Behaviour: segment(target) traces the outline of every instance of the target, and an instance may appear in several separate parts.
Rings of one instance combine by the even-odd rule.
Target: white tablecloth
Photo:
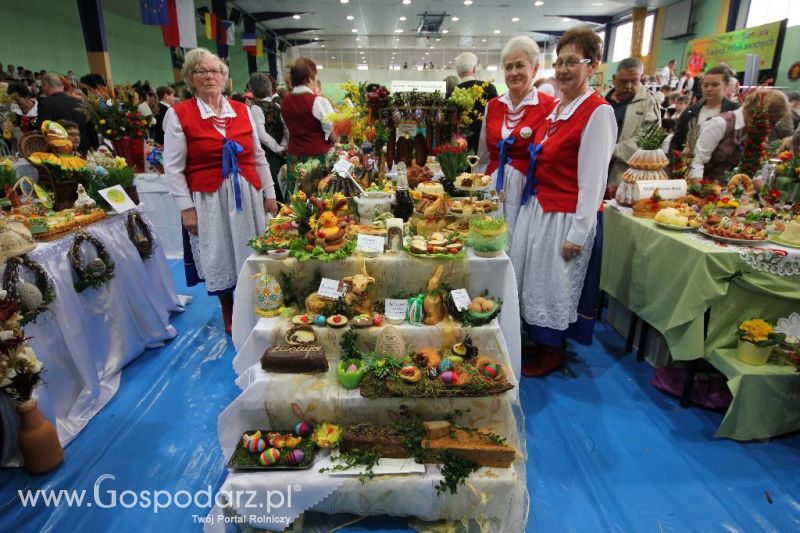
[[[31,346],[44,365],[44,383],[36,391],[42,413],[56,426],[62,445],[67,445],[118,390],[121,369],[141,354],[145,348],[159,346],[177,334],[169,322],[170,313],[182,310],[165,257],[163,248],[159,245],[150,259],[143,261],[128,237],[125,225],[126,216],[121,214],[92,225],[86,228],[103,243],[115,264],[115,277],[108,286],[77,293],[73,287],[73,270],[66,256],[75,236],[68,235],[54,242],[41,244],[28,255],[53,276],[56,298],[51,307],[24,328]],[[12,401],[0,394],[0,416],[2,420],[4,437],[0,463],[7,466],[20,464],[21,460],[16,440],[19,419]],[[90,245],[83,245],[87,260],[94,252]],[[21,274],[27,279],[31,274]]]
[[[166,179],[163,174],[149,173],[137,174],[135,185],[146,214],[155,232],[158,236],[167,258],[179,258],[183,256],[183,252],[181,232],[180,214],[166,184]]]
[[[519,303],[515,278],[509,258],[505,255],[493,258],[476,257],[470,249],[466,259],[443,261],[412,257],[406,254],[394,255],[384,254],[374,258],[363,259],[369,274],[377,279],[375,299],[391,298],[398,290],[424,292],[427,282],[439,264],[445,265],[445,273],[442,279],[454,288],[466,288],[471,296],[476,296],[486,289],[491,296],[502,298],[503,306],[498,319],[515,374],[520,376],[521,360],[521,341],[519,311]],[[362,258],[352,256],[341,262],[323,263],[316,261],[300,262],[294,259],[274,260],[265,255],[255,253],[247,259],[240,272],[235,293],[233,320],[233,340],[238,352],[253,352],[264,346],[260,341],[245,345],[255,326],[258,318],[254,312],[255,299],[253,275],[263,271],[274,274],[281,283],[280,273],[289,274],[296,287],[305,287],[318,269],[325,278],[337,279],[361,272]],[[234,365],[238,372],[252,364],[252,355],[247,355],[244,363]]]

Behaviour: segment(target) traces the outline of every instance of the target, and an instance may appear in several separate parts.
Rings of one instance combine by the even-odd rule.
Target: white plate
[[[738,239],[719,236],[708,233],[704,228],[700,228],[699,231],[702,234],[714,240],[725,243],[732,244],[736,244],[746,246],[759,246],[765,242],[769,242],[768,239],[758,240]]]
[[[780,239],[780,237],[778,236],[772,235],[769,240],[772,242],[781,246],[798,249],[800,249],[800,244],[791,244]]]
[[[670,230],[677,231],[692,231],[698,229],[688,226],[677,226],[655,221],[656,225]]]

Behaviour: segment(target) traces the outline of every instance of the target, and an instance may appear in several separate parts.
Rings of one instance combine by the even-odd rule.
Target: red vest
[[[508,146],[507,154],[512,160],[511,165],[523,174],[527,173],[529,157],[528,147],[534,140],[532,134],[526,139],[522,137],[520,132],[522,128],[526,127],[530,128],[531,132],[535,132],[552,110],[555,104],[554,98],[538,91],[538,105],[529,106],[525,115],[510,133],[515,139],[514,143]],[[490,159],[485,173],[490,175],[499,167],[499,149],[496,144],[502,139],[502,128],[507,109],[506,104],[494,97],[487,105],[486,114],[486,141]]]
[[[605,99],[594,93],[581,103],[569,119],[556,122],[537,159],[535,174],[536,181],[534,187],[539,202],[545,212],[558,212],[575,213],[578,199],[578,157],[582,133],[592,114],[600,105],[608,105]],[[554,123],[545,120],[533,136],[536,143],[541,143],[549,126]]]
[[[312,115],[312,108],[316,95],[312,93],[295,94],[291,93],[284,96],[280,103],[282,117],[289,131],[289,141],[287,149],[289,154],[297,157],[323,155],[327,153],[330,147],[319,120]]]
[[[202,120],[196,100],[191,98],[175,104],[173,108],[178,116],[187,144],[187,156],[185,174],[189,190],[193,192],[216,192],[223,181],[222,170],[222,156],[224,137],[215,129],[211,118]],[[248,110],[245,104],[228,100],[237,116],[231,120],[226,130],[227,139],[235,141],[243,147],[243,152],[238,155],[238,165],[240,169],[240,175],[257,189],[261,190],[261,184],[254,163],[253,132]]]

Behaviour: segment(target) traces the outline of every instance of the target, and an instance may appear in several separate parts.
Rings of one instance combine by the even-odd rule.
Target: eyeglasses
[[[566,61],[561,59],[557,59],[554,63],[554,68],[558,69],[564,67],[571,69],[576,67],[580,64],[588,64],[592,62],[592,60],[588,58],[584,58],[580,59],[570,59]]]
[[[222,69],[197,69],[192,71],[193,75],[201,76],[205,76],[209,74],[214,75],[218,75],[222,73]]]

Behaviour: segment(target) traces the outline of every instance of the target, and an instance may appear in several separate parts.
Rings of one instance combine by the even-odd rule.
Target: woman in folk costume
[[[534,134],[532,152],[538,151],[531,188],[524,191],[509,254],[517,277],[522,318],[528,336],[537,346],[532,350],[523,350],[523,376],[542,376],[563,365],[566,338],[572,338],[583,344],[591,344],[596,299],[599,289],[599,276],[602,242],[602,221],[600,209],[607,180],[608,167],[617,136],[617,127],[612,107],[589,86],[589,80],[596,70],[602,57],[602,41],[588,26],[568,30],[557,44],[556,77],[563,98]]]
[[[552,97],[537,90],[534,86],[534,79],[539,67],[540,52],[537,44],[528,37],[521,36],[510,39],[501,52],[508,92],[488,102],[479,140],[479,154],[482,164],[488,162],[486,173],[491,175],[494,190],[506,192],[503,204],[503,216],[508,220],[509,238],[513,238],[523,192],[530,185],[532,178],[531,169],[533,139],[533,134],[553,108],[555,102]]]
[[[228,68],[214,53],[199,47],[186,54],[182,76],[195,97],[175,104],[164,116],[164,166],[171,193],[181,213],[182,224],[185,230],[185,261],[187,265],[187,283],[191,286],[201,280],[205,281],[209,294],[219,296],[226,333],[230,334],[234,290],[239,272],[249,254],[248,241],[263,232],[266,226],[265,211],[276,213],[277,207],[272,177],[252,119],[246,105],[226,99],[222,94],[228,79]]]

